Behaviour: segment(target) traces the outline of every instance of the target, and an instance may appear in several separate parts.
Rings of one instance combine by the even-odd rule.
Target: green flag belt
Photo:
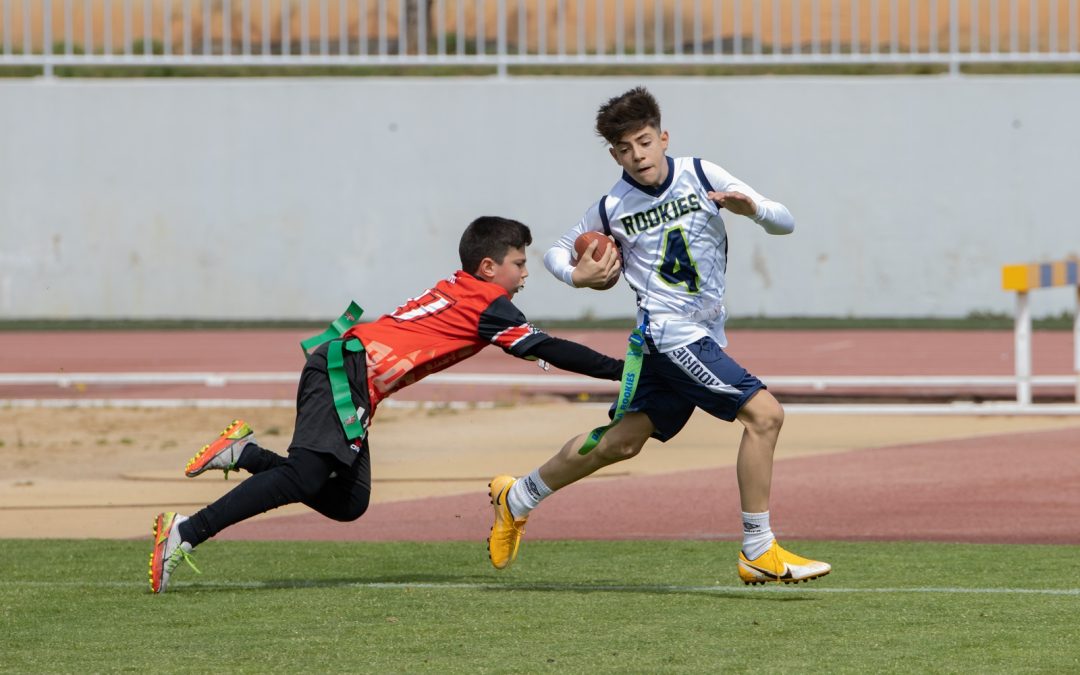
[[[327,369],[336,411],[348,440],[363,439],[366,433],[363,421],[365,411],[354,407],[350,385],[344,367],[344,352],[364,352],[364,346],[358,338],[340,339],[347,330],[357,323],[364,310],[353,300],[341,316],[332,322],[324,332],[306,339],[300,343],[305,355],[310,355],[318,346],[330,341],[327,353]]]
[[[317,347],[328,341],[338,338],[359,321],[363,311],[356,302],[352,301],[343,314],[331,323],[325,331],[319,334],[303,340],[300,344],[305,356],[309,356]]]
[[[335,407],[346,436],[350,440],[363,439],[366,434],[366,429],[363,424],[364,410],[354,407],[351,389],[344,367],[344,352],[363,352],[364,348],[359,339],[353,338],[346,340],[331,340],[327,353],[327,366]]]
[[[605,433],[619,422],[626,413],[626,409],[634,397],[639,379],[643,359],[644,325],[633,330],[628,339],[628,346],[620,385],[619,396],[611,423],[605,426],[596,428],[589,433],[583,445],[578,451],[580,455],[586,455],[596,447]]]

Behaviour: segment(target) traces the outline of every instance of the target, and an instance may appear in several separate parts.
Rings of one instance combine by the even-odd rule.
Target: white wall
[[[744,218],[730,217],[729,307],[733,315],[894,316],[962,316],[973,311],[1011,312],[1013,297],[998,289],[1001,264],[1055,259],[1080,252],[1080,222],[1071,199],[1080,188],[1080,77],[680,78],[117,80],[8,81],[0,83],[0,317],[329,318],[354,297],[375,316],[457,268],[456,244],[463,226],[478,214],[518,217],[533,227],[532,278],[517,303],[533,318],[630,316],[633,296],[624,285],[605,293],[569,289],[545,273],[541,254],[619,175],[592,127],[595,110],[603,100],[641,82],[660,98],[673,155],[693,154],[715,161],[794,211],[798,225],[792,237],[769,237]],[[1061,289],[1034,294],[1035,316],[1071,310],[1075,294]]]

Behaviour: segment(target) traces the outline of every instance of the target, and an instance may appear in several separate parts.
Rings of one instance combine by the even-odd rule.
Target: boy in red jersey
[[[190,562],[190,550],[230,525],[286,504],[301,502],[335,521],[353,521],[360,517],[368,507],[371,485],[367,427],[380,401],[399,389],[473,355],[491,343],[516,357],[542,359],[562,369],[604,379],[619,380],[623,363],[577,343],[549,336],[533,327],[511,300],[528,276],[525,247],[532,243],[530,229],[520,222],[500,217],[480,217],[467,227],[458,246],[462,269],[374,322],[354,325],[338,339],[324,343],[312,351],[300,376],[295,432],[286,458],[256,445],[253,431],[243,421],[236,421],[216,440],[202,449],[188,464],[185,472],[190,478],[210,469],[243,469],[253,474],[220,499],[188,517],[170,512],[159,514],[155,519],[150,567],[151,592],[165,592],[172,572],[182,559]]]

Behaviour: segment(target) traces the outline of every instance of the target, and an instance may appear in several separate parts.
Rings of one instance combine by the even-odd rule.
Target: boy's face
[[[668,133],[647,125],[636,131],[627,133],[608,149],[616,162],[638,183],[648,186],[659,186],[667,179],[668,168],[666,157],[666,151],[668,147]]]
[[[476,272],[477,276],[500,286],[509,292],[511,296],[524,288],[524,282],[528,275],[526,264],[526,253],[524,248],[509,248],[506,253],[501,264],[490,258],[483,258]]]

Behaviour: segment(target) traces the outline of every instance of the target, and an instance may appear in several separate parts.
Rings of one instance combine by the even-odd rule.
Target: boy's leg
[[[604,434],[597,446],[584,456],[579,453],[587,434],[578,435],[567,442],[558,453],[536,470],[519,480],[509,476],[497,476],[489,486],[496,519],[488,543],[489,555],[494,566],[501,569],[514,561],[528,513],[553,491],[577,481],[603,467],[636,456],[650,436],[664,442],[675,436],[693,414],[694,404],[669,387],[665,373],[667,359],[662,354],[645,354],[633,400],[629,402],[625,416]],[[608,415],[614,415],[614,405]]]
[[[655,429],[647,414],[630,412],[605,433],[596,447],[585,456],[578,453],[588,434],[578,435],[567,442],[560,451],[532,473],[520,479],[505,475],[496,476],[489,485],[491,501],[495,512],[495,519],[488,541],[489,559],[497,569],[504,569],[515,559],[528,515],[545,498],[555,491],[591,474],[600,468],[636,456]]]
[[[371,491],[371,476],[370,457],[366,438],[356,458],[348,468],[339,468],[315,495],[302,502],[317,512],[336,521],[349,522],[358,519],[366,510],[369,504]]]
[[[740,492],[744,535],[738,563],[738,572],[744,582],[782,581],[787,582],[804,581],[827,574],[831,568],[828,564],[799,557],[784,550],[777,544],[769,523],[769,506],[774,452],[784,417],[782,407],[758,379],[748,372],[708,336],[693,343],[664,354],[656,362],[656,371],[664,374],[669,389],[714,416],[729,422],[738,419],[744,426],[736,468]]]
[[[538,471],[545,484],[555,491],[581,479],[608,465],[631,458],[637,454],[655,430],[649,417],[643,413],[633,412],[627,414],[613,427],[605,433],[596,447],[586,455],[580,455],[579,450],[585,442],[587,434],[578,435],[566,443],[560,451],[541,466]]]
[[[769,391],[760,388],[738,412],[737,418],[744,426],[737,459],[737,474],[742,510],[748,512],[763,512],[769,509],[774,454],[780,430],[784,420],[784,409]]]
[[[187,519],[172,517],[166,533],[160,534],[161,515],[155,523],[155,546],[151,556],[151,587],[154,592],[163,592],[169,574],[181,558],[164,555],[171,542],[174,553],[189,550],[232,524],[286,504],[302,502],[335,519],[353,519],[366,509],[370,487],[370,467],[367,461],[367,442],[352,442],[347,438],[338,415],[327,366],[328,344],[323,344],[310,355],[301,373],[297,396],[297,417],[288,459],[284,459],[251,443],[253,436],[247,425],[237,421],[221,435],[218,445],[236,447],[242,442],[247,446],[230,462],[255,473],[223,497]],[[364,353],[348,351],[344,367],[357,413],[368,410]],[[331,479],[337,480],[330,491],[320,496]],[[362,423],[366,426],[368,414],[364,412]],[[335,500],[342,500],[342,504],[331,504]],[[340,473],[349,477],[342,481]]]
[[[738,574],[745,584],[759,584],[778,581],[788,583],[811,580],[828,574],[831,570],[830,564],[800,557],[780,547],[771,529],[769,508],[775,448],[784,419],[784,411],[779,402],[767,390],[761,389],[753,394],[739,410],[737,418],[744,426],[736,466],[740,495],[744,533],[738,561]]]
[[[218,500],[187,518],[174,513],[162,513],[156,518],[154,528],[154,545],[150,558],[150,586],[154,593],[164,592],[172,572],[182,559],[190,559],[189,552],[196,546],[230,525],[286,504],[300,502],[311,499],[323,488],[335,471],[344,468],[332,455],[305,450],[295,450],[279,466],[256,474],[242,482]]]
[[[315,498],[331,479],[331,474],[343,468],[333,455],[295,448],[286,460],[276,467],[251,476],[213,503],[192,515],[188,521],[181,526],[181,535],[184,541],[196,546],[229,526],[278,507],[293,503],[305,503]]]

